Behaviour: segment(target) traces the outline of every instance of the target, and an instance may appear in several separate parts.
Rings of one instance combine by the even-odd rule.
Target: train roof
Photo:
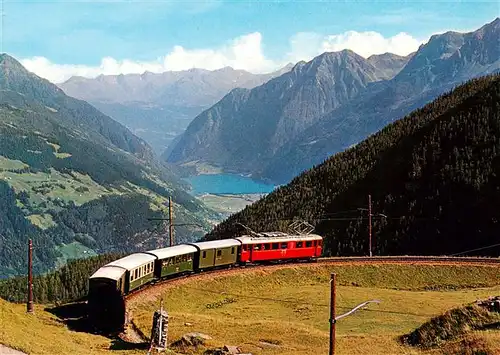
[[[204,250],[218,248],[223,248],[235,246],[240,246],[241,244],[242,243],[238,240],[234,239],[225,239],[221,240],[217,240],[204,242],[193,243],[189,243],[189,245],[191,245],[195,246],[201,250]]]
[[[105,265],[96,271],[90,278],[90,279],[101,278],[105,278],[115,280],[115,281],[121,278],[122,276],[126,271],[124,268],[116,266],[111,266]]]
[[[156,257],[150,254],[142,253],[135,253],[107,264],[106,266],[116,266],[121,267],[129,271],[135,268],[143,265],[149,262],[151,262],[157,259]]]
[[[258,233],[257,236],[251,236],[247,235],[237,238],[242,244],[251,244],[260,242],[263,243],[273,243],[289,241],[303,241],[322,240],[323,238],[317,234],[299,235],[291,235],[284,233],[277,232],[275,233]]]
[[[148,253],[154,255],[159,259],[163,259],[168,258],[174,256],[182,255],[190,253],[195,253],[198,249],[195,247],[191,245],[183,244],[182,244],[174,246],[160,249],[147,251],[146,253]]]

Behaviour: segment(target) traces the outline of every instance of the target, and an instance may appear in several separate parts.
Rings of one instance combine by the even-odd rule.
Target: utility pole
[[[368,206],[369,224],[369,256],[372,257],[372,211],[371,200],[371,196],[369,193],[368,198]]]
[[[32,313],[34,312],[33,307],[33,295],[32,274],[32,252],[33,248],[31,239],[29,239],[28,248],[28,294],[27,309],[27,313]]]
[[[335,328],[336,322],[335,318],[336,286],[335,288],[336,280],[336,274],[332,272],[330,282],[331,286],[330,305],[330,340],[329,355],[334,355],[335,351]]]
[[[381,213],[375,214],[372,213],[372,203],[371,196],[369,193],[368,198],[368,209],[364,208],[358,208],[358,210],[363,211],[368,211],[369,235],[369,256],[372,257],[372,218],[373,216],[378,217],[387,218],[387,216]]]
[[[169,197],[169,232],[170,242],[170,246],[173,246],[174,240],[174,233],[173,214],[173,209],[171,197]]]
[[[364,302],[355,307],[350,311],[346,313],[336,317],[336,274],[331,272],[330,286],[331,284],[330,317],[330,336],[329,355],[335,355],[335,344],[336,328],[335,330],[336,322],[340,319],[350,315],[370,303],[381,303],[377,300],[372,300]]]
[[[168,220],[169,224],[169,246],[173,246],[175,237],[174,232],[174,227],[177,226],[197,226],[201,228],[203,228],[203,226],[199,224],[195,223],[188,223],[174,224],[173,221],[173,206],[171,197],[169,197],[169,203],[168,207],[169,211],[169,217],[167,218],[147,218],[148,221],[163,221],[163,228],[166,235],[166,223]]]

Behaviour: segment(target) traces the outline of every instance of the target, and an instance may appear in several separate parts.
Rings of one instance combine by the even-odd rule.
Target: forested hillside
[[[323,163],[298,176],[289,183],[220,224],[205,238],[210,239],[233,237],[240,232],[236,222],[242,223],[258,231],[282,229],[294,219],[302,219],[315,224],[316,232],[325,237],[325,255],[368,255],[368,225],[365,211],[361,212],[357,208],[368,208],[367,195],[372,194],[373,214],[385,214],[387,218],[375,217],[373,225],[374,255],[420,254],[425,255],[451,254],[499,243],[500,227],[498,212],[500,205],[500,75],[491,75],[470,81],[379,131],[354,147],[331,157]],[[489,248],[471,254],[498,255],[498,249]]]
[[[36,276],[33,279],[33,297],[35,302],[40,303],[48,303],[74,301],[88,295],[88,279],[97,269],[110,262],[118,259],[124,256],[123,254],[105,254],[84,259],[71,260],[62,268],[44,275]],[[27,276],[16,277],[5,280],[0,280],[0,297],[11,302],[25,302],[27,299]]]
[[[174,200],[174,213],[177,223],[190,223],[196,225],[177,227],[178,241],[198,239],[211,227],[210,220],[214,214],[186,192],[180,180],[168,166],[155,158],[150,147],[126,128],[83,101],[66,96],[59,88],[29,72],[12,57],[2,54],[0,60],[0,278],[25,273],[27,239],[34,240],[34,268],[37,273],[47,271],[63,264],[69,259],[105,252],[129,252],[147,247],[157,247],[160,241],[158,233],[153,233],[155,225],[147,218],[165,216],[169,196]]]

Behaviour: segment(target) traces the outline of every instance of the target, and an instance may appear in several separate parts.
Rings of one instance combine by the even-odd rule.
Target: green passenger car
[[[194,260],[197,250],[194,246],[188,245],[179,245],[161,249],[148,251],[147,253],[156,257],[155,268],[154,273],[157,278],[163,278],[184,273],[194,272]]]
[[[150,254],[144,253],[136,253],[117,260],[105,266],[114,266],[123,268],[127,271],[125,277],[124,284],[122,289],[125,294],[151,281],[154,277],[154,264],[156,257]]]
[[[207,269],[219,266],[236,264],[238,260],[238,255],[240,251],[241,242],[234,239],[226,239],[224,240],[211,241],[195,243],[188,244],[197,248],[197,252],[195,258],[195,263],[194,267],[195,271]]]

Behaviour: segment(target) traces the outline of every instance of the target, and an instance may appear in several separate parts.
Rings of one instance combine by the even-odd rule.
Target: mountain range
[[[217,102],[232,89],[237,87],[250,88],[261,85],[274,77],[279,76],[291,69],[292,63],[277,71],[266,74],[253,74],[243,70],[238,70],[228,67],[212,71],[196,68],[183,71],[169,71],[162,73],[146,72],[142,74],[112,75],[101,75],[96,78],[73,77],[58,85],[66,94],[89,102],[101,111],[129,128],[135,134],[149,143],[157,154],[163,153],[173,139],[182,133],[194,117]]]
[[[26,253],[18,251],[26,249],[27,239],[32,238],[35,245],[35,264],[37,272],[45,271],[71,258],[108,251],[127,252],[162,243],[159,233],[153,233],[154,226],[148,217],[163,217],[169,197],[173,198],[175,217],[182,223],[197,225],[178,227],[179,240],[200,238],[210,227],[215,214],[186,192],[187,186],[168,165],[157,158],[148,144],[127,129],[86,102],[67,96],[60,88],[28,71],[15,59],[6,54],[0,54],[0,278],[22,272],[26,264]]]
[[[369,254],[367,210],[371,194],[373,222],[373,255],[483,255],[498,256],[500,225],[497,212],[500,204],[500,74],[493,74],[471,80],[385,127],[353,147],[331,157],[324,162],[303,173],[255,203],[225,220],[205,237],[209,240],[234,237],[248,232],[239,227],[240,223],[256,231],[285,230],[293,221],[308,220],[315,228],[314,232],[324,236],[324,255],[344,256]]]
[[[387,54],[366,59],[349,50],[323,54],[308,62],[297,63],[291,71],[252,89],[237,88],[232,91],[217,103],[197,116],[169,152],[167,160],[178,165],[195,164],[209,165],[227,171],[267,179],[279,184],[288,182],[295,176],[323,161],[332,155],[356,144],[373,133],[463,82],[472,78],[496,72],[500,69],[500,17],[475,31],[467,33],[448,32],[434,35],[414,53],[404,57]]]

